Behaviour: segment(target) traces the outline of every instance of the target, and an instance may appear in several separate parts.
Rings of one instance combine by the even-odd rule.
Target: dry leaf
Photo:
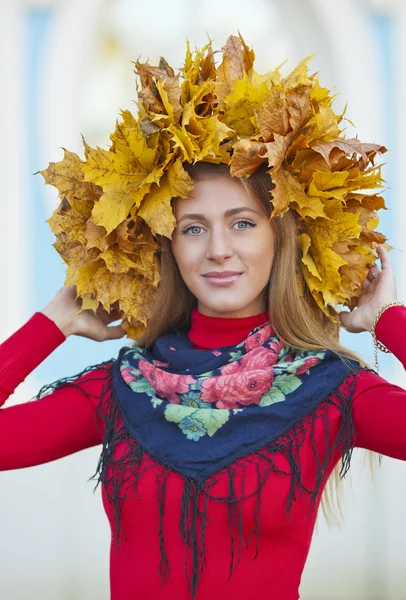
[[[345,138],[340,126],[345,113],[336,114],[332,107],[334,98],[328,89],[321,86],[317,75],[309,73],[309,58],[302,61],[287,77],[282,77],[281,68],[259,75],[254,69],[254,55],[240,35],[229,37],[223,49],[222,60],[217,68],[211,42],[193,52],[188,41],[184,65],[178,74],[162,57],[157,67],[137,61],[134,68],[138,78],[138,116],[123,110],[112,136],[109,149],[91,148],[83,139],[85,160],[66,150],[62,161],[50,164],[42,173],[46,182],[58,188],[61,202],[48,221],[56,237],[54,246],[67,264],[66,284],[75,284],[84,310],[119,309],[128,336],[135,339],[144,331],[153,307],[160,278],[157,256],[159,235],[171,238],[176,223],[172,209],[172,200],[177,197],[188,197],[194,185],[183,164],[203,161],[228,164],[233,177],[249,177],[262,163],[266,164],[274,187],[271,191],[272,218],[280,218],[291,209],[299,215],[304,280],[321,310],[337,324],[333,305],[340,303],[354,308],[370,263],[376,259],[375,243],[386,243],[386,237],[377,231],[379,210],[386,209],[383,198],[375,192],[384,186],[380,166],[374,164],[377,156],[387,151],[383,146]],[[299,290],[303,293],[303,276],[297,272]]]

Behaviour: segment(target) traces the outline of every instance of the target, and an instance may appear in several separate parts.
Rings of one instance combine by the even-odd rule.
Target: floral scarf
[[[284,344],[267,324],[253,329],[244,341],[234,346],[208,350],[195,349],[186,332],[168,333],[158,338],[150,350],[138,346],[122,348],[117,359],[107,362],[109,375],[97,411],[105,425],[103,448],[95,477],[103,486],[107,499],[114,507],[116,524],[114,534],[117,544],[121,535],[120,516],[123,502],[130,488],[136,492],[138,483],[146,469],[144,455],[157,473],[157,500],[160,518],[158,543],[160,548],[159,576],[163,582],[170,572],[170,558],[166,555],[163,522],[167,476],[174,470],[183,478],[184,488],[180,509],[180,528],[185,547],[185,568],[192,600],[196,597],[197,586],[205,563],[205,529],[207,522],[207,504],[212,486],[224,475],[230,478],[227,497],[216,499],[227,503],[231,544],[230,575],[235,567],[235,542],[239,548],[245,543],[239,526],[245,490],[237,490],[233,482],[238,469],[245,470],[244,459],[256,458],[265,468],[258,468],[258,486],[256,494],[255,535],[257,554],[260,534],[260,510],[261,492],[272,469],[291,478],[286,510],[289,515],[295,495],[307,496],[314,507],[333,453],[339,451],[342,458],[341,476],[347,472],[354,443],[351,403],[357,375],[362,369],[357,361],[340,359],[331,351],[296,351]],[[301,477],[300,448],[309,427],[314,437],[316,419],[323,419],[328,429],[328,405],[334,405],[341,413],[340,430],[332,445],[320,456],[315,445],[316,476],[313,488],[308,490]],[[273,458],[281,454],[286,457],[287,471],[281,471]],[[74,377],[43,388],[45,392],[67,383],[74,383]],[[198,508],[200,495],[205,496],[204,509]]]
[[[345,372],[331,351],[294,353],[273,334],[269,324],[254,329],[243,342],[235,346],[210,350],[196,350],[185,334],[170,334],[160,337],[150,351],[137,347],[122,349],[114,371],[114,389],[127,427],[135,439],[150,451],[153,457],[181,473],[202,481],[222,466],[260,448],[279,436],[303,415],[312,411],[320,402],[343,378]]]
[[[147,453],[157,471],[160,544],[161,558],[159,572],[162,582],[169,575],[170,561],[165,552],[163,522],[166,477],[174,470],[183,477],[184,489],[180,510],[180,527],[185,546],[185,571],[188,579],[191,598],[195,598],[198,584],[205,562],[205,537],[207,501],[202,512],[198,507],[201,494],[209,501],[211,487],[225,474],[232,481],[238,469],[244,469],[244,458],[253,457],[265,464],[258,481],[255,535],[257,552],[260,532],[259,515],[261,492],[270,471],[278,469],[274,460],[275,454],[283,454],[288,459],[289,469],[283,473],[290,477],[290,489],[286,509],[289,514],[296,494],[307,495],[314,508],[332,454],[338,450],[342,457],[341,476],[345,475],[349,467],[354,439],[351,404],[357,373],[361,370],[358,362],[350,359],[343,361],[331,351],[296,351],[284,344],[267,324],[253,329],[244,341],[234,346],[207,350],[195,349],[186,332],[168,333],[158,338],[150,350],[138,346],[123,348],[111,368],[111,388],[113,395],[100,404],[100,415],[105,420],[106,433],[97,475],[115,509],[117,529],[116,540],[120,534],[120,513],[124,495],[122,486],[130,468],[135,477],[135,488],[143,472],[143,456]],[[316,456],[317,469],[314,487],[310,491],[302,481],[299,448],[305,430],[310,427],[313,435],[317,418],[327,419],[327,410],[319,410],[320,406],[335,405],[342,414],[340,431],[332,446],[321,456]],[[238,553],[244,542],[238,525],[244,493],[230,483],[227,497],[216,500],[227,502],[231,545],[230,574],[235,567],[235,536],[238,544]],[[128,444],[128,451],[123,454],[114,450],[124,441]],[[188,569],[189,553],[193,553],[191,565]],[[196,536],[198,527],[204,534]]]

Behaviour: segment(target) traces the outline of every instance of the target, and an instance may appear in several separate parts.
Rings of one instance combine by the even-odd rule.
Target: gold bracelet
[[[378,347],[382,351],[386,353],[390,352],[382,343],[378,341],[376,336],[375,329],[379,319],[385,310],[392,306],[405,306],[405,303],[401,301],[397,301],[395,302],[387,303],[381,307],[376,316],[374,322],[373,326],[370,332],[372,334],[374,345],[374,358],[376,370],[379,371],[378,358]]]

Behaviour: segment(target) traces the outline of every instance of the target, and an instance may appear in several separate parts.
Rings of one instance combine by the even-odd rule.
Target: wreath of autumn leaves
[[[374,243],[382,244],[387,238],[375,230],[379,221],[377,210],[386,208],[384,199],[372,191],[383,187],[380,167],[373,164],[376,155],[387,151],[383,146],[362,143],[357,139],[346,139],[340,127],[344,117],[333,112],[331,91],[320,86],[317,74],[309,75],[306,58],[285,78],[279,68],[260,76],[254,69],[254,54],[241,37],[230,36],[222,51],[222,61],[217,67],[211,42],[192,52],[188,42],[184,67],[176,74],[163,58],[157,67],[137,61],[138,116],[124,110],[112,136],[110,149],[92,148],[83,139],[85,160],[65,149],[63,161],[50,164],[42,173],[46,182],[58,188],[61,203],[48,221],[56,238],[54,246],[67,265],[66,285],[75,284],[84,309],[96,310],[100,303],[107,310],[118,309],[123,316],[123,326],[130,338],[137,339],[147,325],[160,279],[157,257],[158,246],[156,235],[171,237],[176,222],[170,205],[172,197],[187,197],[194,183],[183,168],[184,162],[227,163],[234,177],[247,177],[265,162],[274,185],[270,199],[273,206],[272,218],[280,217],[291,208],[298,213],[306,231],[299,235],[305,281],[320,309],[338,325],[334,305],[356,306],[361,284],[368,272],[367,265],[376,259]]]

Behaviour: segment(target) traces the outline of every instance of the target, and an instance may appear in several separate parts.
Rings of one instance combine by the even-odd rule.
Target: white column
[[[394,15],[396,26],[394,44],[395,65],[394,70],[395,78],[395,92],[396,114],[395,119],[397,126],[396,146],[393,148],[392,155],[396,156],[395,193],[396,202],[394,208],[394,214],[395,224],[394,229],[396,246],[401,250],[398,262],[400,276],[397,281],[398,298],[406,302],[406,194],[405,190],[406,170],[405,146],[406,142],[406,3],[402,0],[390,0],[394,5]],[[406,373],[399,363],[398,370],[399,384],[406,389]]]
[[[41,112],[39,127],[43,135],[39,165],[58,158],[57,147],[64,143],[71,150],[74,134],[79,135],[75,110],[80,98],[80,80],[84,75],[85,63],[82,54],[88,54],[99,21],[97,11],[101,6],[101,0],[74,1],[70,0],[0,0],[0,130],[2,135],[0,147],[0,180],[2,188],[0,207],[0,259],[2,283],[0,294],[0,343],[28,319],[26,299],[29,289],[29,270],[30,248],[36,232],[31,230],[27,214],[28,197],[27,180],[33,174],[29,171],[26,138],[25,106],[27,102],[26,77],[26,8],[51,8],[55,11],[48,41],[44,43],[45,69],[41,80],[42,94],[38,104]],[[32,469],[25,469],[1,473],[0,520],[0,562],[2,566],[0,598],[19,600],[89,599],[93,597],[105,600],[109,597],[108,568],[109,530],[99,493],[94,497],[88,478],[95,470],[99,447]],[[20,386],[17,393],[7,402],[8,407],[15,401],[26,401],[37,392],[32,383]]]
[[[27,304],[25,300],[27,288],[27,252],[30,234],[25,213],[28,202],[27,182],[28,166],[28,152],[25,141],[24,85],[25,69],[23,22],[21,16],[23,8],[20,0],[0,2],[0,77],[1,84],[0,103],[0,129],[1,133],[0,154],[0,181],[1,189],[0,212],[0,255],[1,277],[0,304],[0,340],[4,339],[22,324],[27,314]]]
[[[100,17],[107,0],[58,0],[58,9],[53,18],[53,25],[49,33],[44,56],[44,62],[40,82],[39,113],[38,117],[41,135],[39,142],[39,161],[46,167],[48,162],[61,160],[63,156],[62,147],[83,155],[83,149],[79,126],[79,113],[81,101],[82,82],[86,76],[95,44],[95,39],[99,31]],[[50,214],[56,204],[57,191],[53,188],[47,185],[45,196],[49,202],[47,210]]]
[[[395,93],[396,111],[395,118],[397,127],[396,144],[391,153],[396,165],[396,170],[394,183],[395,201],[393,209],[394,227],[394,245],[401,250],[397,259],[397,284],[398,298],[406,302],[406,194],[405,189],[406,165],[405,150],[406,128],[406,4],[403,0],[379,0],[383,4],[390,4],[396,27],[393,41],[395,61]],[[405,506],[404,499],[406,495],[406,463],[385,458],[383,468],[385,477],[383,482],[386,502],[387,538],[386,555],[387,571],[387,593],[385,597],[397,600],[405,597],[406,581],[404,553],[405,549],[406,527]],[[406,374],[399,362],[397,366],[396,382],[401,388],[406,389]]]
[[[335,106],[339,108],[348,102],[347,116],[355,125],[360,138],[365,141],[385,143],[382,120],[383,108],[381,101],[378,52],[367,21],[367,15],[359,1],[349,0],[332,1],[328,0],[285,0],[277,4],[287,21],[298,44],[298,48],[303,55],[316,54],[310,65],[320,72],[321,84],[333,88],[338,95]],[[351,125],[347,129],[351,133]]]

